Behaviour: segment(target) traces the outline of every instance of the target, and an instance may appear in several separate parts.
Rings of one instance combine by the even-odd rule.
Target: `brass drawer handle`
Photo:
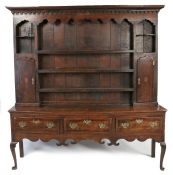
[[[158,127],[158,122],[156,121],[152,121],[154,122],[150,122],[149,124],[151,128],[155,128]]]
[[[50,129],[54,127],[55,126],[54,122],[47,122],[46,125],[47,128]]]
[[[26,126],[26,122],[22,121],[21,120],[18,124],[20,128],[24,128]]]
[[[83,123],[87,125],[89,125],[93,122],[90,120],[84,120]]]
[[[70,123],[69,126],[71,129],[77,129],[78,128],[78,124],[76,123]]]
[[[106,128],[106,124],[104,123],[99,123],[98,125],[100,129],[102,129]]]
[[[136,123],[138,124],[142,124],[143,123],[143,119],[136,119]]]
[[[121,126],[125,129],[129,127],[130,126],[129,122],[125,122],[120,124],[122,125]]]
[[[37,120],[33,120],[32,123],[37,125],[38,124],[42,123],[41,122],[39,119]]]

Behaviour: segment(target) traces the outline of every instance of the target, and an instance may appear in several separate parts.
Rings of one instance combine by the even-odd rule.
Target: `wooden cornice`
[[[19,15],[24,14],[36,14],[40,15],[45,14],[73,14],[77,13],[92,14],[97,14],[101,13],[110,14],[129,13],[158,13],[160,9],[164,7],[163,5],[105,5],[101,6],[48,6],[30,7],[5,7],[8,9],[14,14],[16,15],[19,14]]]

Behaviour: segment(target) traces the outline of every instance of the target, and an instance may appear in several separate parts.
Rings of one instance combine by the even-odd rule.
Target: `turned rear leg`
[[[155,144],[156,146],[155,142],[156,143],[154,139],[152,139],[151,142],[151,157],[153,157],[154,159],[155,155]]]
[[[24,153],[23,144],[23,140],[21,140],[20,142],[19,140],[19,145],[20,157],[24,157]]]

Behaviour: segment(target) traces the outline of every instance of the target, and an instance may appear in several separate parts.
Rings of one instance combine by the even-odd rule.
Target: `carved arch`
[[[121,46],[120,46],[122,50],[129,50],[133,49],[133,25],[129,20],[125,19],[121,21],[120,26],[120,32]]]
[[[129,27],[130,28],[134,27],[133,26],[132,22],[131,22],[127,19],[123,19],[120,23],[122,26],[125,25]]]
[[[53,24],[51,23],[49,23],[48,19],[43,19],[38,25],[38,33],[39,47],[38,45],[39,49],[51,49],[49,48],[53,47],[53,42],[52,44],[53,38]]]
[[[147,19],[145,19],[141,21],[136,25],[136,44],[137,42],[136,48],[138,52],[142,52],[149,53],[155,52],[156,46],[155,39],[156,31],[156,27],[154,23]]]
[[[143,27],[143,32],[144,36],[146,34],[155,34],[155,24],[150,21],[151,20],[145,19],[140,22],[138,23],[141,24]]]
[[[115,24],[118,22],[113,18],[111,18],[110,21]]]
[[[46,19],[41,19],[43,20],[39,22],[38,26],[40,26],[48,23],[48,20]]]
[[[33,25],[30,21],[26,20],[24,20],[20,21],[20,22],[16,24],[16,36],[33,36],[34,35],[33,32]]]

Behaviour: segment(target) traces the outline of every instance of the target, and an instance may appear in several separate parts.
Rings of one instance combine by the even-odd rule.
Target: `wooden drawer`
[[[101,119],[89,119],[85,118],[87,119],[65,119],[65,127],[64,127],[66,131],[85,131],[89,132],[87,131],[96,132],[106,132],[110,131],[111,127],[111,118]]]
[[[136,118],[132,117],[134,118],[125,118],[117,119],[117,123],[116,128],[117,132],[135,133],[137,134],[139,133],[143,133],[148,132],[146,133],[160,132],[162,129],[162,122],[161,118],[157,117],[149,118]]]
[[[15,129],[19,131],[36,132],[44,132],[42,131],[46,132],[57,131],[59,130],[59,124],[57,119],[53,118],[45,119],[47,118],[41,117],[38,118],[34,117],[14,117],[14,125]]]

